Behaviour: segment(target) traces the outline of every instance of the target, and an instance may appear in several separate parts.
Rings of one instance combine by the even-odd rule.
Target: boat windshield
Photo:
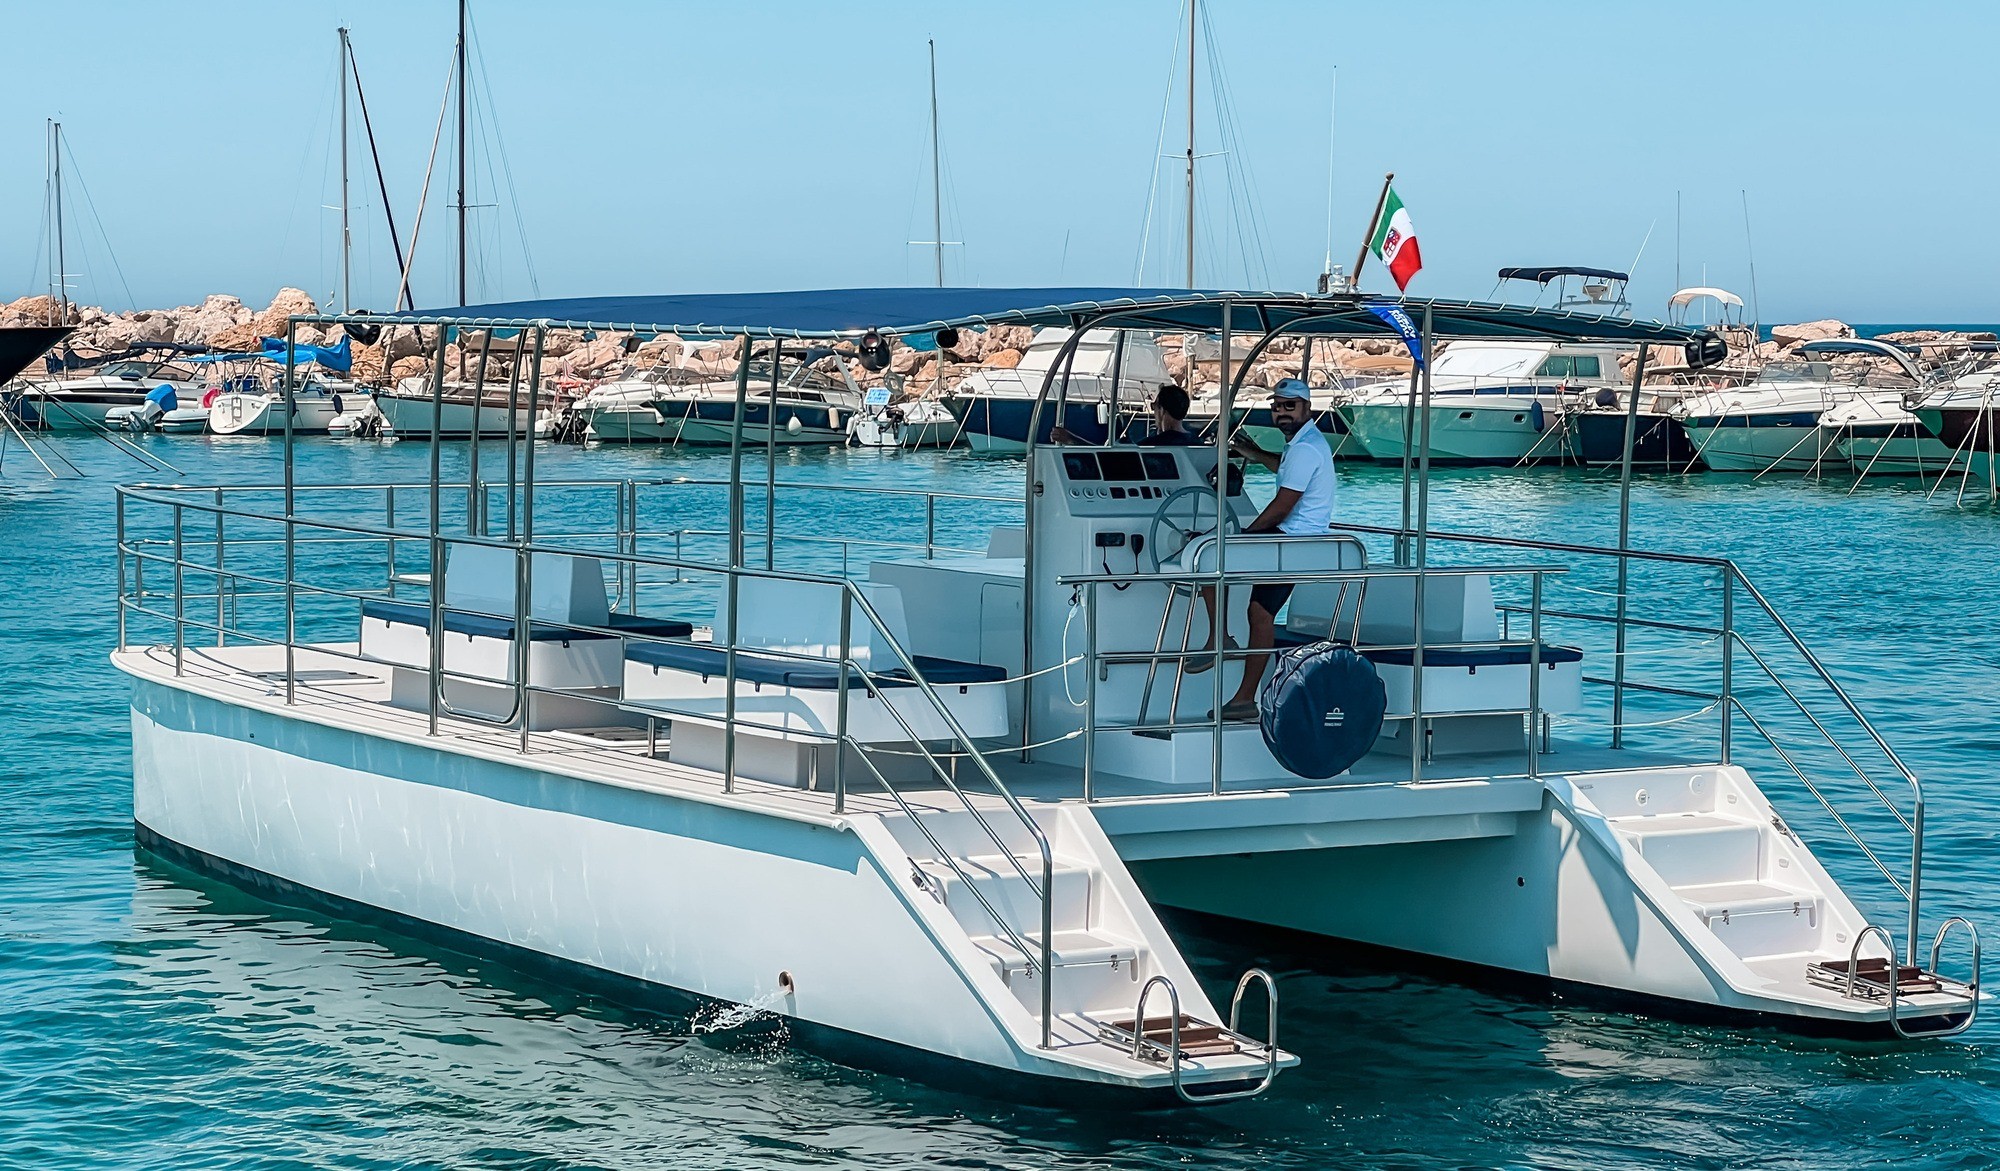
[[[1458,342],[1440,352],[1433,370],[1433,376],[1496,377],[1524,376],[1534,371],[1548,351],[1546,346]]]

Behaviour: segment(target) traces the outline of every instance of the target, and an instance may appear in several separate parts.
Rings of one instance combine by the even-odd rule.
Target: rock
[[[906,376],[915,372],[926,356],[923,352],[907,348],[898,348],[892,355],[889,370],[893,373]]]
[[[1012,348],[1007,348],[993,352],[989,352],[984,358],[982,364],[988,368],[1003,369],[1012,369],[1018,366],[1022,358],[1022,351]]]
[[[204,341],[215,350],[233,351],[242,351],[253,350],[259,346],[260,336],[252,323],[246,322],[227,326],[208,335]]]
[[[287,329],[287,319],[294,314],[313,314],[318,312],[318,307],[309,295],[300,289],[287,287],[280,290],[266,309],[254,317],[253,321],[259,337],[285,338]]]
[[[1854,337],[1854,331],[1846,324],[1833,318],[1802,323],[1772,327],[1772,339],[1783,349],[1788,349],[1803,341]]]
[[[50,296],[38,294],[23,297],[7,304],[0,312],[0,326],[42,325],[59,323],[59,302]],[[66,322],[74,323],[78,320],[79,309],[73,304]]]
[[[390,378],[394,381],[409,377],[429,375],[429,364],[426,359],[419,357],[407,357],[395,361],[391,367]]]
[[[249,324],[255,316],[237,297],[226,295],[210,295],[198,306],[184,307],[174,313],[177,322],[176,335],[172,340],[187,343],[203,343],[214,344],[212,340],[215,335],[232,326]]]
[[[1008,350],[1025,351],[1033,341],[1033,331],[1030,327],[1015,325],[996,325],[989,328],[983,347],[983,352],[987,354]]]

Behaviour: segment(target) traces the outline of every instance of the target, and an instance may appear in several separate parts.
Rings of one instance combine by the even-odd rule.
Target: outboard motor
[[[148,393],[134,421],[134,430],[153,431],[159,422],[171,411],[178,409],[177,395],[171,385],[162,383]]]
[[[1386,710],[1386,690],[1373,664],[1349,646],[1326,642],[1288,649],[1277,656],[1276,666],[1259,691],[1260,725],[1266,745],[1280,765],[1296,775],[1312,779],[1330,779],[1349,768],[1369,752],[1379,736]]]

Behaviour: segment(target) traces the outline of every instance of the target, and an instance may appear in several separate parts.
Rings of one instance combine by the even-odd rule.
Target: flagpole
[[[1350,289],[1358,289],[1359,279],[1373,236],[1380,225],[1380,221],[1395,173],[1391,172],[1386,174],[1377,203],[1364,235],[1349,282]]]

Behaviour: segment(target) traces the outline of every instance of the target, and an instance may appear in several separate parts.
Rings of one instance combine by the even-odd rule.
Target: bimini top
[[[1561,309],[1540,309],[1447,300],[1390,299],[1354,293],[1326,294],[1112,288],[925,288],[920,287],[551,299],[379,314],[301,315],[293,320],[308,322],[354,321],[512,330],[536,327],[718,337],[746,334],[759,338],[808,339],[854,338],[871,330],[894,336],[1001,324],[1111,327],[1141,330],[1216,332],[1228,305],[1233,330],[1249,333],[1284,328],[1298,334],[1398,337],[1398,330],[1369,308],[1393,304],[1419,325],[1428,309],[1436,338],[1537,338],[1687,342],[1699,332],[1692,328]]]
[[[1500,269],[1498,275],[1499,280],[1522,280],[1542,284],[1567,276],[1591,277],[1622,282],[1629,282],[1629,274],[1608,269],[1574,266],[1548,266],[1544,267],[1517,267]]]
[[[1691,287],[1674,292],[1668,303],[1672,306],[1684,306],[1698,299],[1705,298],[1713,299],[1723,305],[1741,308],[1744,303],[1741,297],[1729,291],[1714,287]]]

